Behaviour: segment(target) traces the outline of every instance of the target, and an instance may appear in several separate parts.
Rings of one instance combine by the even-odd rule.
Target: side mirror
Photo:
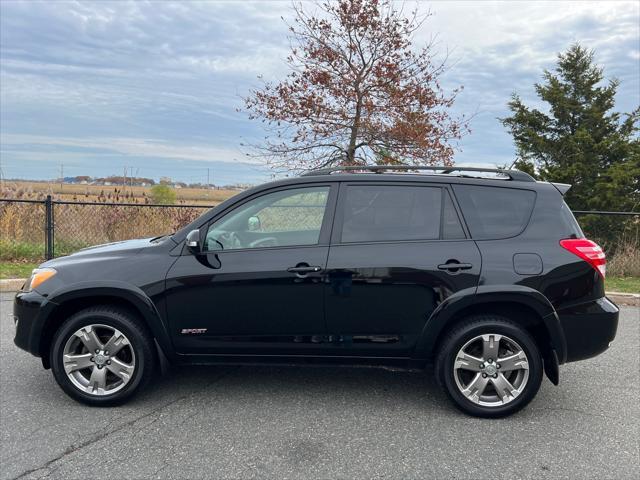
[[[261,222],[259,217],[255,216],[251,216],[248,220],[247,225],[247,230],[250,231],[259,231],[261,228]]]
[[[186,238],[186,245],[190,252],[196,254],[201,253],[200,236],[200,232],[198,228],[189,232]]]

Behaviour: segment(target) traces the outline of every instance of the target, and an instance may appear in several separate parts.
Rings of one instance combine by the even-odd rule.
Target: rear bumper
[[[37,292],[34,291],[30,292],[18,292],[14,298],[13,311],[15,330],[14,342],[18,347],[31,353],[36,356],[40,356],[40,345],[42,337],[43,326],[49,312],[53,304]]]
[[[563,329],[566,342],[566,362],[570,362],[589,358],[604,352],[615,338],[618,322],[619,310],[615,304],[605,297],[582,304],[565,308],[557,312],[560,323]]]

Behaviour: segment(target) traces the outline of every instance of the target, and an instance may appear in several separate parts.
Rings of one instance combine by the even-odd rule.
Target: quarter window
[[[453,185],[454,191],[471,234],[474,239],[495,239],[512,237],[521,233],[528,223],[535,201],[535,191],[519,189],[482,186],[462,185]]]
[[[341,242],[365,242],[382,241],[423,240],[440,238],[442,191],[440,187],[400,186],[376,186],[372,185],[356,186],[346,186],[346,194],[344,204],[344,214],[341,238]]]

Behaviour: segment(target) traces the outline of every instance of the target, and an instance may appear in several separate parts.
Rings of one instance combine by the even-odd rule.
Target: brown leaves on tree
[[[338,165],[391,164],[451,164],[454,151],[453,143],[469,130],[466,119],[453,119],[448,111],[461,87],[446,95],[438,81],[445,68],[444,62],[434,63],[433,42],[416,51],[412,46],[413,35],[430,14],[420,17],[414,10],[407,18],[387,0],[339,0],[315,5],[321,9],[320,17],[306,13],[300,5],[294,5],[295,22],[290,28],[292,47],[287,63],[291,71],[284,80],[277,84],[267,83],[244,99],[250,118],[262,120],[270,134],[250,155],[265,157],[274,168],[298,170]]]

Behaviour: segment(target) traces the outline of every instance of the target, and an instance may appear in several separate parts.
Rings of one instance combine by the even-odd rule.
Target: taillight
[[[606,256],[601,247],[591,240],[585,239],[564,239],[560,241],[560,245],[564,248],[582,259],[588,263],[600,273],[604,279],[606,272]]]

